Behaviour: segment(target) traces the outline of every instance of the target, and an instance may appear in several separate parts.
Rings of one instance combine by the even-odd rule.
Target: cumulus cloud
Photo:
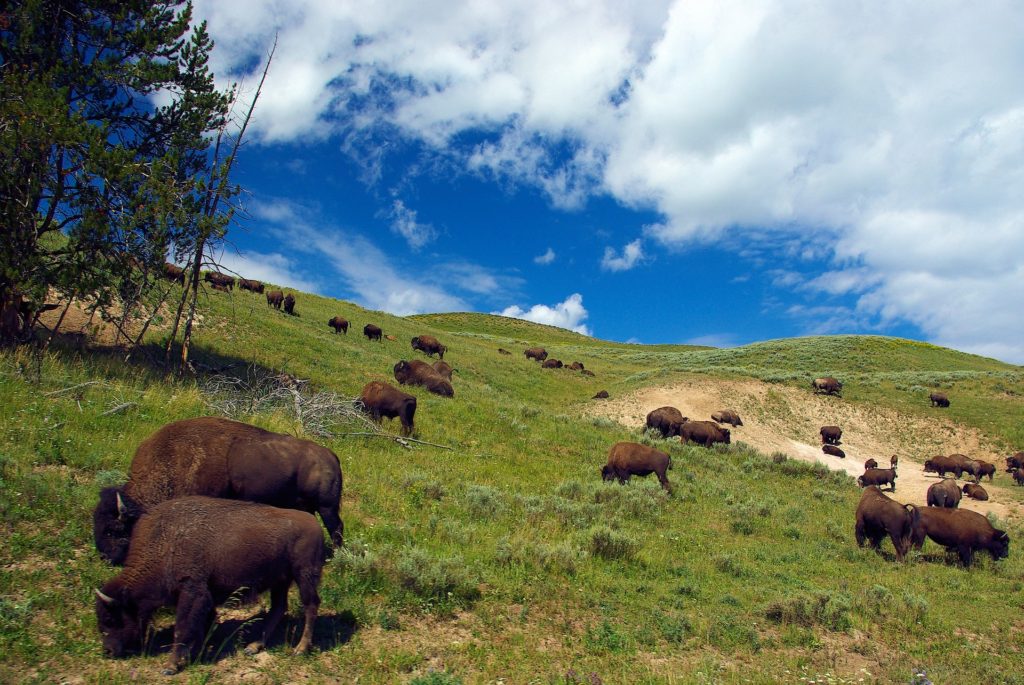
[[[420,223],[417,219],[417,212],[405,206],[403,200],[395,199],[390,210],[391,229],[403,237],[413,250],[418,250],[436,237],[436,232],[432,225]]]
[[[533,259],[534,263],[541,265],[548,265],[554,262],[556,257],[554,250],[550,247],[548,247],[545,253],[536,257]]]
[[[606,247],[604,253],[601,263],[602,269],[614,272],[630,270],[643,261],[645,256],[642,247],[642,239],[637,239],[624,246],[621,255],[617,255],[615,250],[611,247]]]
[[[512,305],[501,311],[493,313],[503,316],[522,319],[538,323],[550,325],[571,330],[588,336],[592,335],[590,328],[583,323],[588,317],[588,313],[583,304],[583,297],[578,293],[574,293],[561,302],[553,306],[537,304],[526,310],[517,305]]]
[[[261,253],[254,251],[241,251],[227,250],[215,260],[227,272],[246,278],[253,279],[288,287],[306,292],[319,293],[322,286],[316,281],[304,275],[295,259],[276,253]]]

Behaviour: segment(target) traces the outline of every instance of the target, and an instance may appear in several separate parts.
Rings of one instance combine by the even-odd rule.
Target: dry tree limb
[[[129,401],[118,405],[100,414],[101,417],[111,415],[122,411],[133,406],[137,406],[137,403]]]
[[[74,390],[80,388],[96,384],[102,383],[102,381],[95,380],[82,383],[72,386],[58,390],[45,393],[44,392],[44,396],[51,396],[60,394]]]

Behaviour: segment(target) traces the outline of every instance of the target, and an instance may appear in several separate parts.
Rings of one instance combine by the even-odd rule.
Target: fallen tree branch
[[[44,394],[44,396],[51,396],[60,394],[74,390],[80,388],[100,383],[102,382],[95,380],[82,383],[72,386],[58,390],[49,392]]]
[[[128,408],[133,406],[137,406],[137,403],[129,401],[116,406],[100,414],[101,417],[111,415],[122,411]]]
[[[453,447],[430,442],[411,438],[382,433],[358,432],[352,432],[350,433],[342,433],[336,434],[336,437],[347,437],[351,436],[370,437],[378,437],[390,439],[408,448],[407,442],[413,442],[452,451],[456,450]]]

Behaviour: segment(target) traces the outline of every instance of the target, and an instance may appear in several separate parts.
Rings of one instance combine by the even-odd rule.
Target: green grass
[[[390,380],[395,361],[414,358],[410,337],[430,332],[448,346],[456,396],[451,401],[414,389],[419,401],[415,438],[452,447],[406,449],[388,440],[339,436],[323,442],[338,454],[346,477],[343,504],[347,546],[325,567],[316,653],[297,658],[277,642],[267,662],[236,655],[191,667],[180,679],[221,682],[255,667],[273,681],[450,682],[583,683],[593,674],[605,682],[779,682],[830,674],[839,682],[908,682],[916,668],[925,668],[933,682],[1020,682],[1023,662],[1017,642],[1024,563],[1014,544],[1010,558],[996,564],[984,555],[970,571],[943,562],[934,546],[907,565],[856,547],[851,529],[859,491],[850,478],[799,462],[773,459],[740,445],[709,450],[659,442],[674,458],[670,496],[651,477],[622,486],[600,482],[598,471],[612,442],[641,439],[640,430],[582,416],[590,397],[604,387],[616,394],[697,374],[753,378],[805,387],[812,376],[833,373],[846,382],[843,402],[882,404],[911,414],[928,412],[925,388],[942,387],[954,401],[945,417],[980,429],[995,445],[1023,445],[1022,368],[929,345],[867,335],[772,341],[729,350],[611,343],[522,321],[472,313],[400,318],[301,293],[294,318],[269,309],[261,296],[241,293],[206,298],[196,342],[197,360],[212,366],[254,364],[288,371],[322,389],[353,397],[369,379]],[[114,662],[101,657],[90,591],[114,573],[92,550],[91,511],[100,487],[123,478],[137,443],[167,421],[210,412],[195,381],[171,378],[113,355],[56,349],[39,361],[26,351],[0,353],[0,504],[5,545],[0,548],[0,682],[52,682],[80,675],[88,683],[156,679],[162,653]],[[564,361],[579,360],[598,375],[542,370],[521,355],[525,347],[539,344]],[[303,434],[296,417],[285,407],[244,419],[275,430]],[[372,321],[398,342],[369,343],[359,332]],[[335,335],[325,322],[336,314],[351,320],[349,335]],[[297,598],[293,592],[289,636],[296,634]],[[102,416],[111,406],[134,401],[124,412]],[[963,636],[969,647],[950,649],[952,635]]]

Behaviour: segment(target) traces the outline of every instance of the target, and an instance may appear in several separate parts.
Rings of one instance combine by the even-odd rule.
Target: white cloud
[[[236,274],[243,278],[253,279],[288,287],[306,292],[317,293],[321,290],[317,282],[301,275],[299,268],[293,259],[277,253],[260,253],[253,251],[241,251],[227,250],[217,258],[218,264],[229,273]]]
[[[541,265],[548,265],[554,262],[556,258],[556,254],[551,247],[548,247],[545,253],[536,257],[533,259],[534,263]]]
[[[633,268],[643,261],[645,257],[642,247],[642,239],[639,238],[624,246],[621,255],[617,255],[615,251],[612,247],[606,247],[604,253],[601,263],[602,269],[615,272],[629,270]]]
[[[564,301],[553,306],[538,304],[532,306],[529,310],[525,310],[517,305],[510,306],[499,312],[494,313],[503,316],[522,319],[538,323],[550,325],[571,330],[588,336],[592,335],[590,328],[583,323],[588,317],[588,313],[583,304],[582,297],[578,292],[567,297]]]
[[[389,217],[391,221],[391,230],[403,236],[412,250],[418,250],[436,237],[436,232],[432,225],[420,223],[417,219],[417,212],[406,207],[402,200],[396,198],[393,202]]]

